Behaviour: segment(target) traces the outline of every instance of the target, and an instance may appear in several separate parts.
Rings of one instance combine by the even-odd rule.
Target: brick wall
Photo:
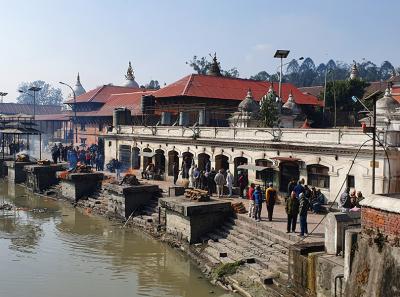
[[[400,234],[400,214],[363,206],[361,212],[361,218],[362,226],[363,230],[371,230],[376,231],[378,230],[385,235],[387,235],[390,237],[398,237]]]

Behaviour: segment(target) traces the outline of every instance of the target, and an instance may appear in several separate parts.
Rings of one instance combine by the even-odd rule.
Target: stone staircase
[[[288,260],[289,246],[295,243],[298,237],[269,227],[263,222],[256,222],[252,219],[244,215],[238,215],[238,217],[232,218],[216,229],[202,238],[203,244],[196,247],[198,255],[206,259],[214,267],[221,263],[228,263],[242,260],[246,263],[240,267],[237,273],[230,277],[246,290],[246,285],[258,283],[268,292],[268,295],[262,295],[262,293],[253,292],[252,296],[298,296],[288,286]]]

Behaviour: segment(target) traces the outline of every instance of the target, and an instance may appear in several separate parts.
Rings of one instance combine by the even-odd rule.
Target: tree
[[[311,86],[314,80],[317,75],[315,70],[315,65],[312,59],[308,57],[304,60],[299,69],[300,78],[299,82],[301,86]]]
[[[160,89],[160,86],[158,80],[151,80],[147,85],[146,83],[145,88],[148,89],[156,90]]]
[[[17,89],[23,91],[16,99],[18,103],[32,104],[33,102],[33,92],[27,90],[32,87],[38,87],[42,89],[36,93],[36,104],[41,105],[61,105],[63,101],[62,92],[60,88],[54,88],[49,84],[40,80],[30,82],[22,82]],[[27,94],[31,94],[31,96]]]
[[[276,98],[277,96],[273,90],[269,90],[268,93],[261,98],[260,107],[260,118],[261,122],[264,127],[274,127],[277,125],[279,117],[278,116],[278,111],[277,107]]]
[[[230,77],[237,78],[239,77],[239,72],[236,67],[234,67],[229,70],[225,71],[226,70],[221,70],[221,74],[226,77]]]
[[[395,69],[392,64],[388,61],[384,61],[381,66],[380,69],[380,77],[382,80],[386,80],[395,75]]]
[[[263,81],[268,81],[270,80],[270,76],[266,71],[262,71],[256,74],[257,75],[250,76],[250,79],[254,80]]]

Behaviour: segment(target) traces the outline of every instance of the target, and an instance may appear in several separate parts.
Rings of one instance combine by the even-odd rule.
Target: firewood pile
[[[47,159],[43,159],[45,160],[39,160],[37,161],[37,165],[43,165],[47,166],[51,164],[51,161]]]
[[[185,198],[189,199],[189,200],[201,202],[205,202],[210,200],[210,197],[207,191],[206,190],[196,189],[186,189],[184,194]]]
[[[235,213],[239,213],[242,214],[247,212],[245,207],[243,203],[242,202],[239,202],[235,203],[231,203],[231,205]]]
[[[84,164],[78,164],[76,168],[71,172],[76,173],[91,173],[92,171],[92,167]]]
[[[29,156],[26,154],[21,154],[23,153],[19,154],[16,157],[16,162],[29,162]]]
[[[133,174],[130,173],[126,174],[120,183],[120,185],[128,185],[133,186],[140,185],[140,183],[136,176]]]

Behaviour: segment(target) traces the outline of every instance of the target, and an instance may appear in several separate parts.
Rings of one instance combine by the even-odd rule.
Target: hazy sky
[[[0,66],[0,91],[10,92],[5,102],[16,100],[18,84],[23,81],[44,80],[57,86],[60,80],[74,84],[77,71],[81,73],[81,82],[87,90],[106,83],[122,84],[129,59],[131,60],[138,84],[144,84],[155,78],[161,83],[170,83],[192,72],[186,63],[194,55],[203,56],[216,51],[223,68],[237,67],[242,77],[248,77],[262,70],[274,72],[279,62],[272,57],[276,48],[291,49],[290,58],[311,57],[315,63],[326,62],[328,58],[349,62],[366,58],[378,64],[385,60],[391,61],[396,67],[400,65],[400,1],[342,0],[291,1],[211,0],[204,1],[146,0],[97,0],[66,1],[48,0],[0,0]],[[69,92],[63,87],[64,95]]]

